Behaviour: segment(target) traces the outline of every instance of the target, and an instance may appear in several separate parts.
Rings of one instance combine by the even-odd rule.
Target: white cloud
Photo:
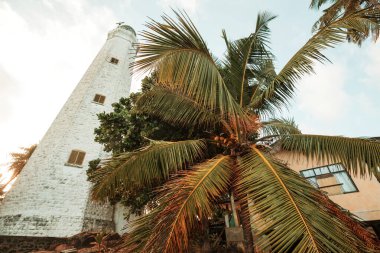
[[[51,1],[36,2],[37,8],[32,3],[26,2],[17,6],[16,2],[6,2],[0,1],[0,30],[2,34],[0,53],[0,64],[1,68],[0,83],[0,91],[7,92],[1,94],[0,98],[6,95],[9,101],[3,100],[0,104],[6,106],[7,116],[1,111],[0,130],[0,165],[9,160],[8,154],[21,146],[28,146],[39,141],[76,85],[104,42],[108,31],[113,28],[117,20],[112,11],[103,6],[92,5],[90,1],[67,1],[55,0]]]
[[[163,9],[167,11],[168,10],[171,8],[176,9],[176,8],[181,9],[183,9],[190,14],[196,13],[199,8],[200,2],[200,0],[158,0],[159,5],[162,6]]]
[[[380,47],[378,43],[376,44],[372,43],[374,44],[369,45],[367,50],[366,51],[366,55],[368,59],[368,60],[364,66],[364,70],[366,75],[363,79],[364,79],[365,83],[370,85],[370,86],[378,88],[380,91]]]
[[[315,69],[317,74],[304,77],[300,83],[295,106],[302,113],[312,118],[324,121],[336,121],[344,114],[349,103],[349,96],[346,91],[344,86],[345,78],[345,72],[344,67],[338,64],[332,65],[317,65]]]

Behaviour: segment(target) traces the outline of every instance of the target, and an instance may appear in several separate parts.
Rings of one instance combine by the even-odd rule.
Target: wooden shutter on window
[[[69,164],[78,165],[82,165],[85,157],[86,152],[76,150],[72,150],[69,158],[67,163]]]
[[[105,98],[105,96],[101,95],[100,95],[99,99],[99,103],[102,104],[104,104]]]
[[[110,61],[111,63],[117,65],[119,61],[119,60],[113,57],[112,57]]]
[[[105,99],[106,97],[102,95],[98,94],[95,94],[93,101],[100,104],[104,104]]]
[[[85,152],[78,152],[78,154],[76,162],[77,165],[82,165],[84,160],[85,154]]]
[[[77,155],[77,151],[72,151],[68,160],[68,163],[71,164],[75,164],[76,159]]]

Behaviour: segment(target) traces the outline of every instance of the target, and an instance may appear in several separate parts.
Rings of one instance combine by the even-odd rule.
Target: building
[[[359,175],[350,175],[346,170],[342,164],[338,163],[332,164],[325,161],[318,161],[311,159],[308,160],[304,155],[295,155],[291,152],[282,150],[276,153],[276,157],[284,162],[292,169],[300,173],[300,175],[306,178],[316,187],[327,193],[330,199],[359,218],[372,230],[376,233],[378,238],[380,238],[380,179],[374,176],[364,178]]]
[[[107,40],[53,122],[16,181],[12,188],[6,195],[0,206],[0,236],[52,237],[61,238],[72,236],[83,231],[105,229],[110,230],[115,228],[113,207],[109,205],[100,205],[93,203],[89,197],[91,185],[87,180],[86,169],[90,160],[107,157],[104,152],[102,146],[94,141],[93,129],[99,125],[97,114],[104,111],[108,112],[112,110],[111,104],[118,101],[120,97],[124,97],[129,95],[131,83],[130,65],[136,53],[134,45],[137,41],[135,32],[129,25],[121,25],[109,32]]]

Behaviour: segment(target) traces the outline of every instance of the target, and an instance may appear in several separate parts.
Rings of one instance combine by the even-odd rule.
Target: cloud
[[[368,59],[364,65],[364,69],[365,75],[363,78],[365,83],[371,87],[377,88],[379,92],[380,90],[380,56],[379,58],[380,52],[380,48],[378,44],[374,44],[369,45],[366,51],[366,55]]]
[[[66,100],[105,41],[107,32],[114,27],[117,20],[113,12],[104,6],[91,5],[91,1],[63,1],[54,0],[50,1],[16,1],[6,2],[0,1],[0,29],[2,33],[0,52],[0,111],[1,115],[0,126],[0,165],[10,159],[7,154],[22,146],[27,146],[36,143],[40,140]]]
[[[170,9],[170,8],[177,9],[183,9],[190,14],[192,14],[196,13],[199,9],[200,4],[200,0],[158,0],[158,4],[166,11]]]
[[[338,64],[330,65],[324,65],[318,64],[315,69],[317,74],[315,75],[310,75],[303,78],[300,83],[295,106],[300,112],[312,118],[324,121],[337,121],[345,114],[349,101],[349,96],[345,89],[344,83],[345,81],[345,70],[343,66]]]
[[[12,114],[13,105],[12,101],[12,97],[17,95],[18,91],[18,86],[17,82],[10,74],[6,72],[4,68],[0,65],[0,118],[3,123],[9,120]]]

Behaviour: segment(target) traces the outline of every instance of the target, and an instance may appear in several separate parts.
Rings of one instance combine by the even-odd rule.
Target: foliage
[[[96,234],[96,236],[94,236],[95,242],[90,243],[95,246],[97,248],[98,252],[99,253],[104,253],[110,251],[107,248],[105,240],[107,236],[108,235],[104,232],[99,232],[101,233]]]
[[[378,3],[379,5],[379,0],[335,0],[331,1],[323,0],[312,0],[310,7],[312,8],[319,9],[328,2],[332,2],[332,5],[325,9],[323,15],[315,24],[313,28],[316,30],[328,25],[343,16],[343,17],[364,9],[379,8]],[[361,45],[362,42],[369,37],[376,41],[380,34],[375,24],[367,23],[366,28],[362,30],[358,29],[349,28],[346,36],[348,41]],[[377,17],[378,20],[380,17]]]
[[[8,181],[1,185],[0,186],[0,196],[4,194],[4,190],[10,182],[12,182],[19,175],[29,159],[33,153],[37,146],[37,144],[34,144],[29,147],[23,147],[19,148],[23,151],[19,152],[10,153],[11,159],[8,170],[12,173],[12,175]]]
[[[115,154],[134,150],[142,147],[148,144],[147,138],[151,139],[170,140],[179,140],[188,138],[190,133],[182,128],[173,126],[165,122],[154,116],[150,116],[145,114],[137,113],[134,109],[136,101],[141,94],[141,93],[134,93],[128,98],[121,98],[118,103],[112,103],[113,111],[108,113],[104,112],[97,115],[100,122],[99,127],[94,130],[95,136],[95,141],[103,145],[105,151]],[[152,87],[155,78],[153,73],[153,75],[145,77],[142,81],[142,93],[148,92]]]
[[[112,105],[113,111],[108,113],[104,112],[97,115],[100,122],[99,127],[95,129],[95,141],[103,145],[105,152],[112,152],[115,157],[124,152],[131,152],[137,149],[141,149],[151,147],[150,139],[158,139],[164,141],[176,141],[204,136],[194,128],[190,129],[181,127],[176,127],[171,124],[161,120],[155,115],[149,115],[142,113],[136,111],[136,102],[142,94],[149,94],[155,81],[156,73],[150,75],[145,77],[142,81],[142,92],[132,94],[127,98],[121,98],[119,102]],[[120,202],[129,208],[127,215],[127,219],[131,214],[141,215],[145,207],[152,199],[156,195],[152,190],[164,181],[160,181],[150,185],[142,185],[125,188],[120,184],[112,196],[108,195],[111,203]],[[95,176],[108,170],[108,166],[101,166],[99,158],[89,162],[89,168],[87,171],[88,180],[96,184],[98,181],[96,176]],[[156,147],[161,148],[160,144]]]
[[[149,91],[142,94],[136,102],[136,111],[155,116],[171,124],[188,129],[196,128],[207,134],[201,138],[177,141],[151,141],[148,146],[115,156],[102,162],[101,168],[94,173],[95,183],[92,192],[94,199],[105,200],[116,195],[120,188],[133,190],[137,187],[163,185],[157,188],[149,212],[136,220],[126,247],[134,252],[186,252],[190,250],[190,235],[205,227],[203,219],[211,217],[223,198],[230,197],[235,224],[239,223],[234,203],[237,198],[241,208],[241,218],[245,239],[245,248],[249,251],[254,246],[276,252],[365,252],[374,251],[375,240],[370,234],[360,233],[360,229],[342,215],[340,208],[332,208],[331,203],[325,200],[324,194],[312,186],[309,182],[273,156],[275,149],[267,145],[267,140],[275,141],[281,148],[304,154],[309,157],[339,161],[346,165],[349,173],[358,173],[363,176],[376,174],[374,168],[380,166],[379,153],[380,143],[356,138],[310,135],[301,134],[293,120],[276,119],[273,114],[286,107],[293,95],[297,81],[303,76],[312,72],[315,62],[324,62],[328,60],[322,51],[345,41],[352,30],[364,33],[370,28],[380,29],[379,8],[362,9],[341,17],[317,30],[299,51],[279,71],[275,71],[273,56],[268,46],[270,33],[269,24],[275,17],[267,12],[258,14],[255,30],[246,37],[231,42],[224,31],[223,36],[226,45],[226,53],[224,59],[219,59],[210,52],[205,42],[187,15],[176,11],[174,19],[164,14],[162,22],[151,20],[143,32],[135,67],[138,71],[156,71],[156,81]],[[251,229],[255,229],[256,241],[252,238]]]

